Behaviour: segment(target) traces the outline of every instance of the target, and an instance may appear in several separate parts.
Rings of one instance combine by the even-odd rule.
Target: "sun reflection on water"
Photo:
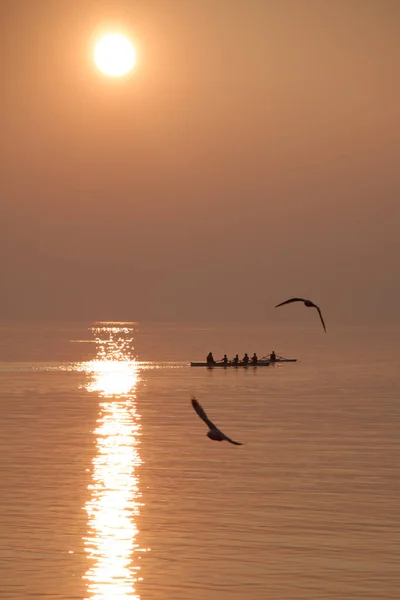
[[[139,578],[137,533],[136,517],[139,513],[141,495],[137,470],[141,463],[139,452],[140,418],[136,408],[135,388],[139,379],[137,364],[133,356],[132,328],[119,324],[107,324],[92,329],[96,339],[97,354],[95,359],[83,364],[82,368],[89,374],[89,381],[86,387],[89,392],[97,393],[99,398],[99,414],[96,428],[93,433],[96,439],[97,452],[92,462],[92,481],[89,486],[90,498],[84,507],[88,515],[88,533],[84,540],[85,548],[90,566],[83,578],[87,580],[87,600],[108,600],[116,598],[120,600],[141,600],[135,586]]]

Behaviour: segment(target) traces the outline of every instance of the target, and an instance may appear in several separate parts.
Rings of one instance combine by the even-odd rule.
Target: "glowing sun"
[[[101,38],[95,46],[94,59],[96,66],[105,74],[112,77],[119,77],[128,73],[134,66],[136,62],[136,54],[133,46],[127,38],[120,34],[108,34]]]

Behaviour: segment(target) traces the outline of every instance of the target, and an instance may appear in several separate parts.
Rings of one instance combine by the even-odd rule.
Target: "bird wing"
[[[320,308],[318,306],[314,305],[315,307],[318,311],[323,327],[326,333],[326,328],[325,324]]]
[[[202,420],[207,424],[210,429],[218,429],[208,418],[204,410],[198,401],[193,395],[191,399],[191,400],[193,408]]]
[[[227,436],[222,432],[221,432],[225,440],[232,444],[237,445],[242,445],[244,444],[233,440]]]
[[[295,297],[293,298],[291,298],[275,306],[276,307],[277,307],[290,303],[300,301],[304,302],[305,300],[303,298],[299,298]]]

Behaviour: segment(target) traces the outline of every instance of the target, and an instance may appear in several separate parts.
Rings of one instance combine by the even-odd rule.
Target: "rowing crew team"
[[[238,354],[236,354],[235,358],[230,361],[225,353],[224,358],[218,361],[215,361],[211,352],[207,356],[206,360],[208,365],[216,364],[216,362],[228,365],[228,364],[237,365],[241,364],[242,365],[249,365],[247,364],[257,365],[258,361],[258,356],[254,353],[251,360],[246,352],[244,356],[240,362]],[[276,360],[276,355],[273,350],[268,359],[272,362]]]

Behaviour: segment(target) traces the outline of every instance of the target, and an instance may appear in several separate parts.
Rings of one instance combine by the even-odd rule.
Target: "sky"
[[[14,0],[0,5],[1,83],[0,117],[1,139],[0,320],[140,320],[197,321],[275,318],[274,305],[294,295],[313,299],[334,322],[359,321],[373,323],[400,322],[400,109],[400,3],[396,0],[170,0]],[[121,79],[109,78],[97,71],[93,61],[93,44],[100,34],[118,30],[128,36],[136,47],[138,62],[130,76]]]

